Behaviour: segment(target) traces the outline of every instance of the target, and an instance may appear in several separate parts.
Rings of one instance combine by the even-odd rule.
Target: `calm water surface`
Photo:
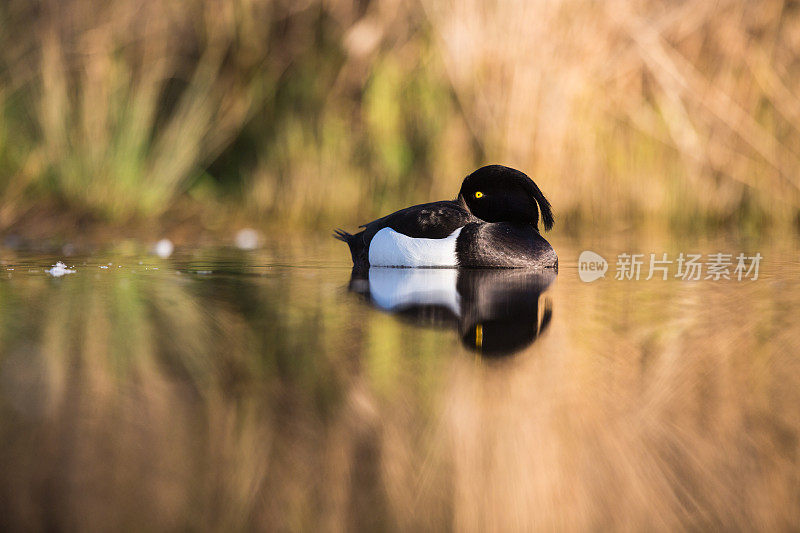
[[[800,251],[795,240],[754,243],[725,237],[712,241],[552,239],[562,261],[558,275],[532,272],[378,269],[352,277],[345,248],[331,239],[271,245],[252,253],[229,248],[179,249],[169,260],[123,250],[69,256],[0,250],[0,523],[3,529],[132,530],[516,530],[655,529],[796,529],[800,527],[800,285]],[[668,280],[614,280],[618,254],[762,253],[758,280],[680,280],[672,263]],[[610,261],[605,278],[586,284],[578,278],[577,257],[588,248]],[[56,277],[44,272],[59,259],[76,272]],[[640,277],[648,277],[648,255]]]

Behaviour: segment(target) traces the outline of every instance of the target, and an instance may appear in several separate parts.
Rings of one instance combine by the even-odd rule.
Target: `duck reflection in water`
[[[540,296],[555,279],[557,273],[553,269],[537,270],[515,269],[502,270],[389,268],[372,267],[365,271],[352,271],[349,289],[361,295],[375,307],[394,314],[405,321],[421,326],[453,328],[458,331],[463,344],[487,357],[499,357],[513,354],[532,344],[549,325],[552,315],[552,303],[545,296],[540,313]]]

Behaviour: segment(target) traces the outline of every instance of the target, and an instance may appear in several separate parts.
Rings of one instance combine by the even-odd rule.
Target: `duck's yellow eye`
[[[479,198],[478,199],[484,196],[485,195],[481,192],[479,191],[475,193],[475,198]]]

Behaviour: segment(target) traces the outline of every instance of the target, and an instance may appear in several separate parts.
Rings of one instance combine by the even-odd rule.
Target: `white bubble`
[[[253,250],[259,246],[260,236],[258,232],[251,228],[244,228],[237,232],[235,239],[235,243],[238,248],[245,250]]]
[[[165,238],[158,241],[154,247],[154,253],[159,257],[163,259],[167,258],[171,256],[174,250],[174,246],[171,240]]]

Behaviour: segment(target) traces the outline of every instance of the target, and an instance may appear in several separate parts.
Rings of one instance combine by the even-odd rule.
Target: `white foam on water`
[[[54,277],[60,277],[66,274],[76,273],[76,270],[67,268],[66,264],[60,261],[53,265],[51,269],[44,271]]]

